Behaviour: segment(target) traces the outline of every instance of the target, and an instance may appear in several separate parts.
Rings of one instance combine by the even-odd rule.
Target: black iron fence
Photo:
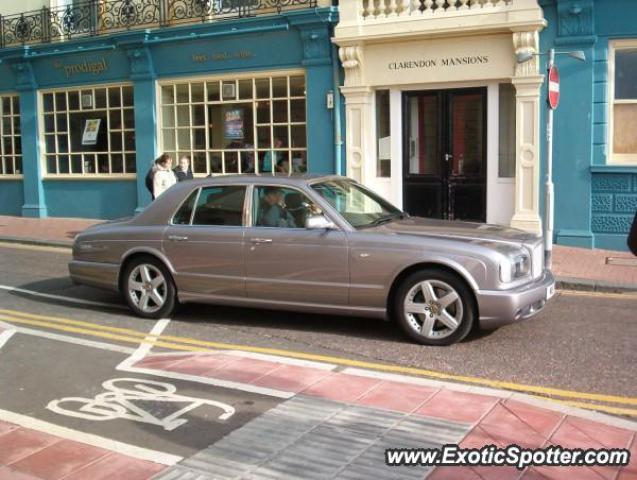
[[[285,9],[316,7],[317,0],[89,0],[58,8],[43,8],[39,10],[8,16],[0,16],[0,48],[19,45],[45,43],[139,28],[161,27],[186,23],[213,21],[272,13],[278,14]]]

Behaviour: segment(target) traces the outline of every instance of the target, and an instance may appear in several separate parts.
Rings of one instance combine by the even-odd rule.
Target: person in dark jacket
[[[190,158],[187,156],[182,156],[179,160],[178,166],[173,170],[179,182],[186,180],[193,179],[193,174],[190,168]]]
[[[633,254],[637,256],[637,211],[636,211],[629,234],[627,240],[627,244],[629,249]]]

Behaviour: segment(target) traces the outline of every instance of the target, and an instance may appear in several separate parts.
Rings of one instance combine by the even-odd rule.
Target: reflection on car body
[[[542,309],[554,290],[553,276],[544,268],[542,239],[532,234],[501,226],[410,217],[353,180],[337,176],[275,176],[239,175],[180,182],[132,219],[93,226],[76,237],[69,269],[74,282],[122,291],[131,309],[141,317],[158,318],[170,315],[177,301],[232,305],[387,318],[394,318],[408,336],[422,344],[445,345],[462,340],[474,326],[491,327],[533,316]]]

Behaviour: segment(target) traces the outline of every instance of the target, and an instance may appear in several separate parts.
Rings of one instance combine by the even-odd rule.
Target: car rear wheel
[[[171,275],[163,264],[155,258],[149,257],[139,257],[128,264],[124,272],[122,286],[123,293],[130,308],[138,315],[145,318],[166,318],[173,312],[176,302],[176,290]]]
[[[476,310],[471,292],[464,282],[455,275],[446,271],[434,269],[424,269],[408,276],[399,287],[395,299],[394,311],[396,315],[396,320],[406,334],[412,339],[421,344],[439,346],[448,345],[461,341],[471,330],[476,318]]]

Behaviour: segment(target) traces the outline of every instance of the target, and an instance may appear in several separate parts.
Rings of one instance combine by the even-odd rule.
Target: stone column
[[[536,54],[527,62],[520,64],[516,64],[515,76],[512,81],[516,89],[516,181],[514,214],[510,225],[538,234],[542,234],[542,222],[539,210],[539,199],[542,191],[540,181],[540,140],[545,137],[540,133],[540,99],[544,76],[539,74],[539,60]],[[515,53],[537,53],[539,44],[538,31],[531,32],[517,32],[513,34]]]

